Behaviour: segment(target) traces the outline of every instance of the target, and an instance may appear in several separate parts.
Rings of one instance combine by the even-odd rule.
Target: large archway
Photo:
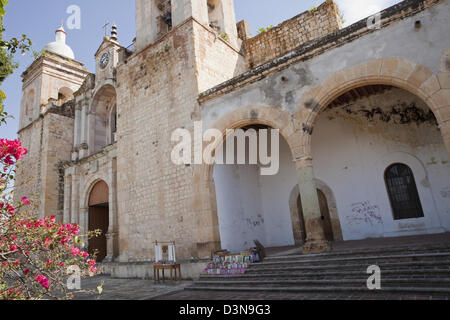
[[[227,158],[226,151],[222,153],[216,151],[216,162],[213,169],[213,178],[215,189],[219,230],[222,249],[238,252],[254,246],[254,240],[258,240],[267,247],[295,246],[294,234],[296,230],[301,228],[298,221],[292,221],[289,205],[289,199],[292,188],[297,185],[296,170],[292,159],[292,155],[289,145],[282,136],[278,136],[279,149],[274,145],[273,151],[279,150],[279,163],[277,173],[265,176],[261,171],[262,166],[259,155],[257,164],[250,162],[250,150],[259,154],[261,146],[261,131],[266,130],[268,138],[267,149],[271,151],[271,133],[274,129],[268,126],[254,123],[241,128],[249,137],[253,132],[256,138],[252,141],[258,145],[252,149],[249,143],[253,139],[247,138],[245,146],[245,164],[237,164],[237,154],[234,155],[235,164],[221,164],[218,160],[222,154]],[[235,139],[235,135],[227,136],[225,143],[221,146],[225,149],[227,139]]]
[[[90,231],[100,230],[101,234],[97,237],[89,239],[89,253],[92,254],[97,251],[97,261],[100,262],[104,260],[107,255],[107,240],[106,235],[109,228],[109,189],[107,184],[103,181],[98,181],[91,190],[89,197],[88,229]]]
[[[342,226],[344,240],[442,232],[450,229],[450,220],[447,213],[450,208],[450,201],[442,195],[442,191],[449,187],[450,176],[449,157],[435,115],[421,98],[404,89],[395,86],[383,84],[370,84],[353,87],[332,100],[316,117],[310,141],[310,146],[313,162],[315,176],[329,185],[336,197],[337,207]],[[422,216],[404,214],[401,219],[396,218],[393,212],[392,188],[396,192],[394,196],[404,207],[413,206],[407,203],[420,201],[423,212]],[[391,190],[387,190],[384,174],[387,168],[398,162],[411,169],[411,175],[399,178],[391,186]],[[414,177],[417,182],[417,191],[411,189],[412,183],[407,182]]]
[[[449,117],[450,109],[448,98],[448,84],[443,77],[439,77],[426,67],[408,60],[394,57],[390,58],[382,58],[368,61],[352,67],[335,72],[320,85],[304,93],[294,116],[297,126],[298,138],[301,142],[298,157],[311,156],[311,133],[320,114],[325,109],[339,97],[349,91],[362,86],[384,85],[397,87],[409,92],[423,101],[433,113],[441,130],[447,150],[450,156],[450,140],[448,136],[450,125]]]

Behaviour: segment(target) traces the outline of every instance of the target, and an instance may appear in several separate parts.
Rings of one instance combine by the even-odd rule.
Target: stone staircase
[[[389,248],[372,248],[352,250],[345,250],[313,255],[292,255],[267,257],[262,263],[254,263],[245,274],[232,276],[215,276],[205,275],[184,290],[227,292],[233,291],[261,293],[268,292],[303,294],[325,295],[329,297],[335,295],[369,296],[380,295],[404,295],[450,297],[450,243],[436,245],[418,246],[413,247],[409,246]],[[367,280],[371,274],[367,274],[367,268],[372,265],[378,265],[381,270],[381,290],[368,290],[367,285]]]

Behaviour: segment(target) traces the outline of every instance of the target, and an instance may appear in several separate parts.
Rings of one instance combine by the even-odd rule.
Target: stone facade
[[[450,172],[448,154],[450,149],[449,36],[441,30],[450,22],[450,6],[446,1],[407,0],[382,12],[380,29],[368,28],[366,20],[342,29],[340,14],[335,3],[330,1],[252,38],[247,22],[235,22],[233,0],[173,0],[169,8],[164,1],[136,0],[137,35],[134,52],[122,47],[115,39],[105,37],[96,54],[96,75],[83,73],[84,84],[78,81],[72,101],[61,105],[60,111],[72,104],[73,113],[36,111],[37,118],[29,123],[24,122],[19,135],[30,150],[18,173],[16,195],[39,193],[41,198],[37,202],[41,215],[58,211],[61,220],[79,222],[86,230],[90,223],[89,194],[97,182],[104,181],[108,186],[109,228],[106,232],[107,260],[116,262],[120,276],[142,274],[142,264],[154,260],[154,241],[175,241],[178,259],[185,261],[209,257],[212,249],[220,249],[225,239],[240,238],[240,233],[230,235],[222,222],[228,203],[239,204],[240,192],[228,200],[225,195],[242,188],[232,179],[222,180],[219,169],[207,164],[176,165],[169,160],[174,144],[170,138],[175,129],[182,128],[194,133],[194,121],[203,121],[203,131],[215,127],[225,134],[226,130],[258,125],[279,129],[285,148],[283,177],[257,180],[263,196],[259,205],[266,218],[258,221],[247,215],[229,223],[262,225],[269,245],[305,244],[305,252],[321,252],[329,248],[323,207],[329,211],[329,221],[334,239],[364,238],[374,234],[370,226],[364,226],[360,235],[352,234],[345,218],[346,202],[358,203],[365,199],[348,193],[333,182],[342,168],[327,173],[315,148],[316,128],[323,125],[330,106],[341,101],[340,108],[346,110],[362,99],[378,99],[376,92],[367,92],[352,102],[339,100],[359,94],[358,88],[388,86],[403,93],[397,97],[429,109],[436,121],[428,130],[433,130],[434,161],[408,143],[390,144],[389,152],[411,153],[419,160],[418,169],[421,162],[440,162],[424,174],[417,172],[417,184],[428,181],[432,185],[418,188],[425,207],[431,202],[439,204],[428,210],[423,225],[408,229],[409,234],[450,231],[450,205],[445,182],[434,177],[447,177]],[[375,232],[380,238],[392,231],[392,215],[388,204],[381,212],[387,229]],[[348,158],[349,168],[358,167],[361,156],[357,151]],[[30,104],[29,85],[24,84],[23,113]],[[420,124],[411,124],[408,128],[401,126],[398,130],[421,132]],[[245,180],[247,168],[234,168],[231,172]],[[377,187],[381,203],[386,204],[386,189]],[[61,84],[43,79],[44,84],[58,91]],[[354,174],[351,178],[360,184],[366,175]],[[27,72],[42,68],[34,63]],[[33,175],[37,182],[25,186]],[[423,190],[431,188],[428,199]],[[405,157],[397,157],[398,161],[408,162]],[[252,201],[244,199],[242,203],[249,205]],[[428,224],[430,216],[438,218]],[[425,41],[431,41],[433,46],[424,45]],[[49,97],[40,95],[41,102]],[[334,124],[324,125],[331,130]],[[140,271],[133,270],[133,262]],[[392,105],[398,103],[391,97]]]
[[[298,15],[290,19],[275,27],[271,28],[264,32],[262,32],[258,35],[245,41],[245,47],[247,51],[250,69],[270,61],[287,53],[312,40],[321,38],[342,28],[342,20],[337,5],[332,1],[328,1],[317,7]]]

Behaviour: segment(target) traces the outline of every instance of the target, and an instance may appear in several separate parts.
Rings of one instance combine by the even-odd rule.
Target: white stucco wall
[[[295,169],[289,147],[284,139],[280,137],[280,169],[277,175],[271,176],[260,176],[259,165],[215,165],[213,175],[215,183],[219,225],[222,247],[236,253],[254,246],[253,240],[257,239],[266,247],[294,245],[294,241],[289,206],[289,196],[297,182]]]
[[[315,176],[326,183],[333,191],[336,198],[338,212],[342,228],[344,240],[360,239],[364,238],[442,232],[450,230],[450,167],[449,158],[437,126],[428,122],[422,123],[397,124],[377,120],[369,121],[365,118],[347,114],[341,110],[328,110],[320,116],[312,138],[313,163]],[[424,218],[400,220],[394,221],[390,203],[384,180],[384,173],[387,167],[395,163],[404,163],[412,169],[418,190],[424,213]],[[399,88],[378,97],[373,97],[371,102],[364,101],[351,108],[356,110],[368,104],[376,104],[388,110],[390,104],[416,101],[417,105],[426,109],[421,101]]]

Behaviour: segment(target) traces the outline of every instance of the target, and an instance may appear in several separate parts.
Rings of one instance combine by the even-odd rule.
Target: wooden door
[[[107,253],[107,244],[106,233],[108,232],[109,224],[109,211],[107,205],[99,206],[93,206],[89,208],[89,231],[93,231],[98,229],[102,232],[100,236],[89,239],[89,245],[88,249],[90,254],[93,254],[96,248],[98,250],[97,261],[100,262],[106,257]]]

